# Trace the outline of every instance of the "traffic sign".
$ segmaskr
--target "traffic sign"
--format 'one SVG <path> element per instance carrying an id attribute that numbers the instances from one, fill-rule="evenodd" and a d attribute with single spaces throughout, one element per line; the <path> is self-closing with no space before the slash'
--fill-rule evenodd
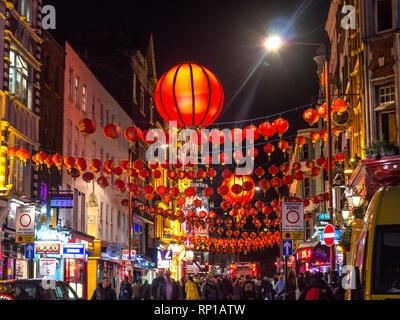
<path id="1" fill-rule="evenodd" d="M 326 246 L 330 247 L 334 244 L 335 236 L 335 228 L 330 224 L 326 226 L 323 232 L 323 238 Z"/>
<path id="2" fill-rule="evenodd" d="M 292 240 L 282 240 L 282 255 L 285 256 L 289 256 L 293 255 L 293 245 Z"/>
<path id="3" fill-rule="evenodd" d="M 286 233 L 282 233 L 282 239 L 285 240 L 304 240 L 305 234 L 304 232 L 284 232 Z"/>
<path id="4" fill-rule="evenodd" d="M 282 202 L 282 232 L 304 232 L 304 202 Z"/>
<path id="5" fill-rule="evenodd" d="M 35 257 L 35 248 L 34 243 L 26 243 L 25 248 L 25 259 L 34 259 Z"/>
<path id="6" fill-rule="evenodd" d="M 16 240 L 18 236 L 34 236 L 35 234 L 35 206 L 29 205 L 27 206 L 21 206 L 17 207 L 16 212 L 16 221 L 15 219 L 16 225 Z"/>
<path id="7" fill-rule="evenodd" d="M 335 237 L 334 244 L 339 244 L 342 235 L 340 230 L 335 230 Z M 321 244 L 325 245 L 326 244 L 324 239 L 323 230 L 320 230 L 320 240 Z"/>
<path id="8" fill-rule="evenodd" d="M 15 238 L 15 242 L 18 243 L 33 243 L 34 241 L 34 235 L 16 235 Z"/>

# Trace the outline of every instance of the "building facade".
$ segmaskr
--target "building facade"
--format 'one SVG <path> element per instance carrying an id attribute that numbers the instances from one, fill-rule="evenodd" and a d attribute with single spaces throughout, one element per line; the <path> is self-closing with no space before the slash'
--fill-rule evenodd
<path id="1" fill-rule="evenodd" d="M 15 233 L 15 217 L 17 208 L 22 205 L 33 204 L 38 214 L 42 206 L 34 201 L 38 197 L 37 169 L 30 160 L 30 156 L 39 150 L 40 83 L 41 71 L 41 45 L 43 41 L 41 23 L 41 0 L 15 0 L 0 2 L 0 53 L 2 62 L 0 68 L 2 76 L 0 80 L 1 117 L 0 184 L 0 240 L 1 244 L 0 257 L 0 279 L 26 278 L 33 276 L 34 265 L 25 259 L 23 243 L 16 240 Z"/>

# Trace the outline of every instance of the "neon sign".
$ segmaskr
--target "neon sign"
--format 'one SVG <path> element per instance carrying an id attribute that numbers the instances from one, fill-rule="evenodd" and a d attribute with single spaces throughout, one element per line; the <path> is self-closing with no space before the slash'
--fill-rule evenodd
<path id="1" fill-rule="evenodd" d="M 301 259 L 303 260 L 307 260 L 311 258 L 312 253 L 312 249 L 305 249 L 301 250 Z"/>

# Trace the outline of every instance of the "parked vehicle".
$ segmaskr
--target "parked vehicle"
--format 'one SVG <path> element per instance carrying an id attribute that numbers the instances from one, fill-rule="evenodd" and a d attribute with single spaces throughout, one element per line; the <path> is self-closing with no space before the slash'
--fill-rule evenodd
<path id="1" fill-rule="evenodd" d="M 400 216 L 399 212 L 400 208 L 400 186 L 382 188 L 377 191 L 370 202 L 363 221 L 353 227 L 350 263 L 355 269 L 355 288 L 347 290 L 347 298 L 354 300 L 369 300 L 400 299 Z"/>
<path id="2" fill-rule="evenodd" d="M 243 277 L 250 276 L 255 276 L 257 275 L 257 271 L 256 264 L 254 264 L 250 262 L 237 262 L 233 264 L 232 264 L 230 269 L 230 273 L 231 277 L 235 276 L 238 277 L 245 276 Z"/>
<path id="3" fill-rule="evenodd" d="M 75 291 L 66 282 L 54 280 L 38 279 L 23 279 L 19 280 L 8 280 L 0 281 L 0 300 L 79 300 L 79 298 Z"/>

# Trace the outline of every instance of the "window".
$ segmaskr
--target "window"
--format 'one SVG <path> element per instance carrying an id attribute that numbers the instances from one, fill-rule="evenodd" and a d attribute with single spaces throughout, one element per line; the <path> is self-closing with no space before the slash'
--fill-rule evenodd
<path id="1" fill-rule="evenodd" d="M 9 84 L 9 92 L 17 98 L 23 103 L 31 110 L 33 101 L 32 96 L 32 78 L 33 74 L 32 69 L 24 59 L 16 51 L 12 50 L 10 52 L 10 61 Z"/>
<path id="2" fill-rule="evenodd" d="M 78 76 L 75 80 L 75 102 L 78 107 L 79 105 L 79 78 Z"/>
<path id="3" fill-rule="evenodd" d="M 400 290 L 400 228 L 391 226 L 377 226 L 376 231 L 372 264 L 373 268 L 372 277 L 372 293 L 379 294 L 399 294 Z"/>
<path id="4" fill-rule="evenodd" d="M 94 140 L 92 143 L 92 159 L 96 158 L 96 143 Z"/>
<path id="5" fill-rule="evenodd" d="M 79 130 L 76 126 L 75 128 L 74 141 L 74 157 L 76 158 L 78 157 L 79 147 Z"/>
<path id="6" fill-rule="evenodd" d="M 82 88 L 82 109 L 85 113 L 86 111 L 86 93 L 87 95 L 86 85 L 83 85 Z"/>
<path id="7" fill-rule="evenodd" d="M 110 239 L 113 240 L 114 240 L 113 237 L 114 237 L 113 228 L 113 222 L 114 208 L 111 208 L 110 224 Z"/>
<path id="8" fill-rule="evenodd" d="M 150 98 L 149 111 L 149 120 L 152 125 L 153 122 L 153 100 L 154 99 Z"/>
<path id="9" fill-rule="evenodd" d="M 92 120 L 95 121 L 96 121 L 95 106 L 95 97 L 93 97 L 92 108 Z"/>
<path id="10" fill-rule="evenodd" d="M 85 135 L 83 135 L 82 140 L 82 150 L 81 154 L 83 155 L 80 155 L 84 158 L 85 157 L 86 143 L 87 136 Z"/>
<path id="11" fill-rule="evenodd" d="M 32 0 L 19 0 L 18 3 L 18 11 L 20 15 L 25 17 L 27 22 L 31 22 L 32 18 Z"/>
<path id="12" fill-rule="evenodd" d="M 67 123 L 67 153 L 69 156 L 72 152 L 72 124 L 71 120 L 68 120 Z"/>
<path id="13" fill-rule="evenodd" d="M 100 122 L 102 129 L 104 126 L 104 108 L 102 103 L 100 106 Z"/>
<path id="14" fill-rule="evenodd" d="M 376 0 L 375 19 L 376 23 L 376 31 L 379 32 L 392 29 L 393 27 L 392 1 L 393 0 Z"/>
<path id="15" fill-rule="evenodd" d="M 72 100 L 73 98 L 73 69 L 71 68 L 69 68 L 68 83 L 68 95 Z"/>
<path id="16" fill-rule="evenodd" d="M 109 226 L 108 222 L 109 218 L 109 206 L 110 205 L 106 204 L 106 217 L 105 221 L 106 225 L 105 230 L 105 238 L 108 239 L 109 231 Z"/>
<path id="17" fill-rule="evenodd" d="M 106 120 L 106 125 L 110 124 L 109 123 L 109 110 L 106 110 L 106 117 L 105 122 Z"/>
<path id="18" fill-rule="evenodd" d="M 104 202 L 100 201 L 99 223 L 99 235 L 100 239 L 102 237 L 103 223 L 103 203 Z"/>
<path id="19" fill-rule="evenodd" d="M 395 97 L 396 93 L 394 84 L 384 85 L 376 87 L 377 100 L 375 109 L 377 122 L 376 121 L 377 138 L 380 140 L 385 140 L 397 143 L 397 134 L 396 111 Z"/>
<path id="20" fill-rule="evenodd" d="M 136 94 L 136 74 L 133 74 L 133 100 L 136 104 L 137 99 Z"/>
<path id="21" fill-rule="evenodd" d="M 309 145 L 307 144 L 305 144 L 302 149 L 303 149 L 302 152 L 300 161 L 305 161 L 309 159 Z"/>
<path id="22" fill-rule="evenodd" d="M 140 110 L 142 114 L 145 114 L 145 109 L 144 111 L 145 106 L 144 101 L 144 91 L 143 87 L 141 87 L 140 94 Z"/>
<path id="23" fill-rule="evenodd" d="M 304 198 L 309 198 L 311 196 L 311 192 L 310 179 L 308 178 L 307 177 L 304 181 Z"/>

